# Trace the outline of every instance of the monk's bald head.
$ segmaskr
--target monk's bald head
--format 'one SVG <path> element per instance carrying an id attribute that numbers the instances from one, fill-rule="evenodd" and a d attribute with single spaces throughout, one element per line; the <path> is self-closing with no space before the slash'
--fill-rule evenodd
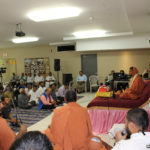
<path id="1" fill-rule="evenodd" d="M 72 102 L 76 102 L 77 98 L 76 92 L 71 90 L 67 91 L 67 92 L 65 96 L 65 100 L 66 98 L 67 103 Z"/>

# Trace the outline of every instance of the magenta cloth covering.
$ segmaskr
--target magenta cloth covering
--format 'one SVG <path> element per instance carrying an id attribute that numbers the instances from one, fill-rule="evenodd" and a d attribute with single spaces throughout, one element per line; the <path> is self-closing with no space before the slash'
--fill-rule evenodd
<path id="1" fill-rule="evenodd" d="M 132 108 L 136 108 L 139 107 L 147 102 L 150 97 L 150 82 L 146 82 L 144 87 L 143 92 L 140 98 L 136 99 L 137 100 L 127 99 L 120 99 L 111 97 L 109 98 L 97 97 L 92 100 L 88 105 L 87 107 L 88 109 L 96 107 L 110 107 L 121 108 L 119 109 L 124 108 L 128 108 L 128 109 Z"/>
<path id="2" fill-rule="evenodd" d="M 140 98 L 135 100 L 127 99 L 117 99 L 110 97 L 112 98 L 105 98 L 99 97 L 95 98 L 88 104 L 87 108 L 89 109 L 89 113 L 93 129 L 93 131 L 95 134 L 106 133 L 111 129 L 114 124 L 117 124 L 124 123 L 127 111 L 132 108 L 135 108 L 143 106 L 143 104 L 146 105 L 146 102 L 147 104 L 150 97 L 150 81 L 146 81 L 145 84 L 143 91 L 143 92 Z M 147 110 L 149 117 L 150 119 L 150 110 Z M 150 125 L 149 127 L 149 132 L 150 130 Z"/>
<path id="3" fill-rule="evenodd" d="M 101 109 L 90 109 L 89 112 L 90 117 L 93 131 L 94 134 L 108 133 L 108 131 L 112 128 L 114 124 L 118 124 L 126 122 L 125 121 L 126 114 L 128 110 L 109 110 L 103 109 L 105 110 Z M 147 110 L 147 111 L 149 115 L 149 121 L 150 119 L 150 110 Z M 149 129 L 148 129 L 150 132 L 150 126 L 149 124 Z"/>

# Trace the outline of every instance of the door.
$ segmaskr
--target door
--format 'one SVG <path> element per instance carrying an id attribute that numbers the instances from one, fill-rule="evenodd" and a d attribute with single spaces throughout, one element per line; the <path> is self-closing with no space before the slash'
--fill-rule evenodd
<path id="1" fill-rule="evenodd" d="M 82 65 L 81 63 L 83 73 L 87 76 L 87 89 L 89 92 L 90 88 L 89 81 L 89 76 L 92 75 L 97 75 L 97 54 L 84 54 L 86 55 L 81 55 L 81 61 Z"/>

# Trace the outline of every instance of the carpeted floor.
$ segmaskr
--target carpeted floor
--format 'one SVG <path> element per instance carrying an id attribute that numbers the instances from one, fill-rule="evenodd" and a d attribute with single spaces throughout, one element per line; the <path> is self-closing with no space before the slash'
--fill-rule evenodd
<path id="1" fill-rule="evenodd" d="M 36 107 L 32 107 L 31 109 L 25 109 L 17 108 L 18 117 L 21 118 L 22 123 L 26 126 L 28 127 L 34 124 L 43 119 L 52 113 L 52 110 L 40 110 L 39 112 L 38 108 L 37 110 L 38 106 L 34 106 Z M 19 127 L 11 126 L 12 129 L 16 132 L 18 132 L 19 131 Z M 12 108 L 12 113 L 15 119 L 16 113 L 17 112 L 13 109 Z M 78 96 L 77 99 L 78 100 L 84 97 L 82 96 Z"/>
<path id="2" fill-rule="evenodd" d="M 52 113 L 52 110 L 40 110 L 39 112 L 38 108 L 37 110 L 38 106 L 34 106 L 36 107 L 32 107 L 32 109 L 25 109 L 17 108 L 17 112 L 20 119 L 21 118 L 22 121 L 24 125 L 28 127 L 43 119 Z M 10 127 L 16 132 L 18 132 L 18 127 L 12 126 Z M 13 108 L 12 111 L 13 116 L 17 115 L 16 114 L 16 112 Z"/>

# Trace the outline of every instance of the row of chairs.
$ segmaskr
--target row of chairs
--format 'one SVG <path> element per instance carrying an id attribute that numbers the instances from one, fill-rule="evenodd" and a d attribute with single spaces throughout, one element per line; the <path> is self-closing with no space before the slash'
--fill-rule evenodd
<path id="1" fill-rule="evenodd" d="M 99 87 L 98 78 L 96 75 L 91 75 L 89 78 L 90 88 L 90 92 L 92 92 L 92 88 L 94 88 Z"/>
<path id="2" fill-rule="evenodd" d="M 98 78 L 96 75 L 91 75 L 89 78 L 90 88 L 90 92 L 92 92 L 92 89 L 98 87 L 99 87 Z M 71 90 L 73 85 L 73 81 L 72 80 L 69 84 L 69 89 Z M 87 92 L 87 84 L 85 84 L 85 92 Z"/>

